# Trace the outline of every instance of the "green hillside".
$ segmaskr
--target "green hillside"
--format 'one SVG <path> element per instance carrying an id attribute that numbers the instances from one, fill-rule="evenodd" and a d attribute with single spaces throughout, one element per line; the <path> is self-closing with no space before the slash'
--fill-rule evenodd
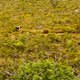
<path id="1" fill-rule="evenodd" d="M 80 6 L 80 0 L 0 0 L 0 80 L 72 80 L 74 79 L 73 77 L 69 78 L 67 77 L 74 76 L 78 78 L 79 78 L 74 80 L 80 80 Z M 30 62 L 33 67 L 28 67 L 31 65 L 27 65 L 26 67 L 31 69 L 35 72 L 35 68 L 39 67 L 40 70 L 44 70 L 44 68 L 38 66 L 45 66 L 45 67 L 47 70 L 46 65 L 50 65 L 50 69 L 52 70 L 51 75 L 53 75 L 52 72 L 54 72 L 55 69 L 60 69 L 59 75 L 56 75 L 58 76 L 54 78 L 52 77 L 48 78 L 48 77 L 45 78 L 43 77 L 50 72 L 41 72 L 45 74 L 45 75 L 40 75 L 44 78 L 36 78 L 32 77 L 31 79 L 29 74 L 27 79 L 23 76 L 23 78 L 19 76 L 22 76 L 21 72 L 19 73 L 17 74 L 17 73 L 18 71 L 23 69 L 25 67 L 21 68 L 20 67 L 20 66 L 24 66 L 26 64 L 30 64 Z M 56 68 L 54 69 L 51 67 L 57 64 L 59 68 Z M 49 62 L 50 60 L 54 62 L 52 66 L 51 66 L 52 62 Z M 27 74 L 25 70 L 24 69 L 23 74 Z M 30 72 L 32 73 L 27 73 L 33 75 L 36 73 Z M 40 59 L 40 64 L 38 64 L 38 62 Z M 17 29 L 18 25 L 20 28 Z M 19 75 L 16 77 L 15 74 Z M 66 68 L 66 72 L 65 74 L 65 70 Z M 65 66 L 67 67 L 62 67 Z M 39 76 L 34 76 L 37 77 Z M 41 62 L 42 60 L 42 64 Z M 64 78 L 63 76 L 64 74 Z"/>

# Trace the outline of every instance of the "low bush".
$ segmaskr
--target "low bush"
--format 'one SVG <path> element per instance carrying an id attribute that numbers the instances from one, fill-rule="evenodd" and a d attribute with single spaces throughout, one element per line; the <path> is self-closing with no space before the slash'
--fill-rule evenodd
<path id="1" fill-rule="evenodd" d="M 19 67 L 15 75 L 14 76 L 10 76 L 15 80 L 74 80 L 75 77 L 73 73 L 72 74 L 72 70 L 71 67 L 66 66 L 60 63 L 54 63 L 52 60 L 48 59 L 46 60 L 42 60 L 44 61 L 39 60 L 36 62 L 31 62 L 26 64 Z"/>

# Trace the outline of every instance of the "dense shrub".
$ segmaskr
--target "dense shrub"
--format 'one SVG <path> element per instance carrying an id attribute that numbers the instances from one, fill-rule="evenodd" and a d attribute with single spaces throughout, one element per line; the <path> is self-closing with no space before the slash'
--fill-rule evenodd
<path id="1" fill-rule="evenodd" d="M 69 67 L 59 63 L 55 63 L 51 60 L 47 59 L 49 60 L 42 60 L 44 61 L 39 60 L 36 62 L 31 62 L 24 65 L 20 66 L 15 75 L 16 76 L 12 76 L 13 79 L 16 80 L 73 80 L 75 78 L 72 72 L 72 69 Z"/>

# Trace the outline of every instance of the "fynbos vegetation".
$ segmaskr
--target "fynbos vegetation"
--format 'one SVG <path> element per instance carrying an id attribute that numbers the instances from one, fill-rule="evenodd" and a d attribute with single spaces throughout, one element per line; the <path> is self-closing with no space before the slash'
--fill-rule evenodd
<path id="1" fill-rule="evenodd" d="M 80 0 L 0 0 L 0 80 L 80 80 Z"/>

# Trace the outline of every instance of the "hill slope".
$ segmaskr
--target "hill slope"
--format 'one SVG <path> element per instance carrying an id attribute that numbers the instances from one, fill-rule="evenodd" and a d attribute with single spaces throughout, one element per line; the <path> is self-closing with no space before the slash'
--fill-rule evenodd
<path id="1" fill-rule="evenodd" d="M 12 69 L 19 66 L 19 65 L 29 61 L 35 61 L 39 59 L 43 60 L 46 59 L 52 59 L 56 62 L 60 62 L 64 64 L 67 64 L 76 70 L 74 70 L 75 75 L 79 76 L 80 74 L 80 0 L 56 0 L 58 1 L 54 3 L 53 1 L 49 0 L 5 0 L 1 0 L 0 3 L 0 63 L 1 71 L 3 71 L 9 68 Z M 17 31 L 16 30 L 17 25 L 22 27 Z M 11 67 L 8 66 L 11 65 Z"/>

